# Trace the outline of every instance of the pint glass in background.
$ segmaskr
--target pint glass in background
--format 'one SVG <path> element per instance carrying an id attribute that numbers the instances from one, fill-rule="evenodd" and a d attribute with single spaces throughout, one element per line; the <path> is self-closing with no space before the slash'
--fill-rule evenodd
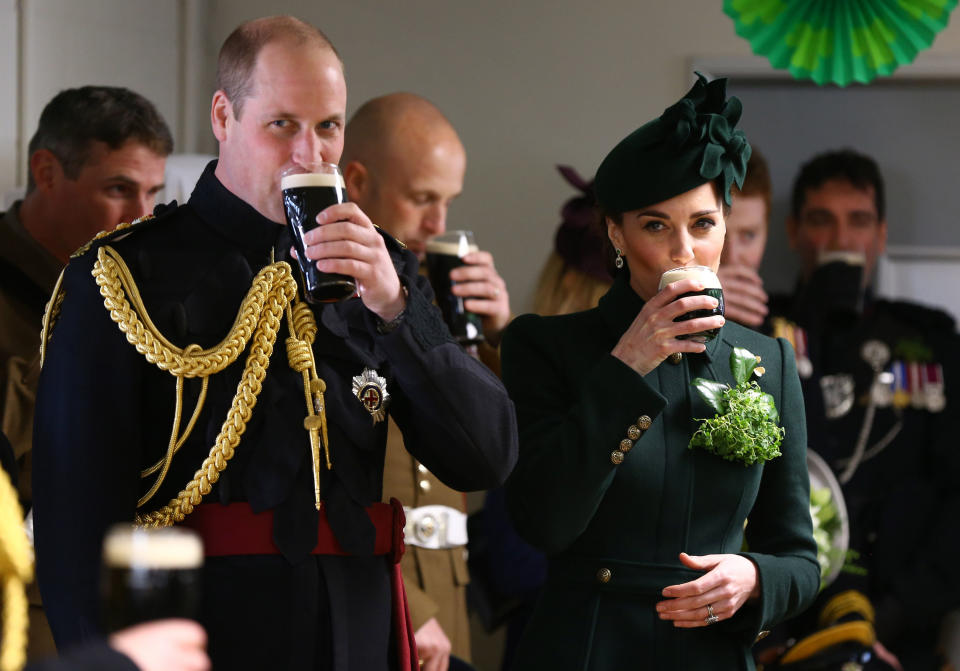
<path id="1" fill-rule="evenodd" d="M 471 231 L 450 231 L 429 239 L 426 244 L 426 261 L 430 282 L 436 295 L 437 303 L 454 338 L 462 345 L 476 344 L 484 340 L 480 316 L 466 310 L 464 304 L 465 299 L 453 294 L 451 290 L 453 283 L 450 278 L 450 271 L 464 264 L 462 257 L 478 249 Z"/>
<path id="2" fill-rule="evenodd" d="M 695 310 L 675 318 L 675 322 L 699 318 L 724 315 L 724 304 L 723 293 L 719 279 L 709 267 L 703 266 L 677 267 L 666 271 L 660 277 L 659 290 L 670 284 L 685 279 L 696 279 L 701 281 L 704 286 L 703 290 L 695 292 L 688 292 L 678 296 L 676 300 L 689 296 L 708 295 L 718 300 L 718 306 L 713 309 Z M 719 333 L 720 329 L 716 328 L 690 334 L 677 335 L 677 339 L 690 339 L 701 343 L 705 343 L 715 338 Z"/>
<path id="3" fill-rule="evenodd" d="M 332 205 L 347 202 L 345 185 L 338 166 L 331 163 L 319 163 L 308 170 L 294 168 L 282 175 L 281 186 L 286 220 L 292 231 L 303 283 L 304 296 L 310 303 L 321 303 L 334 302 L 351 297 L 356 291 L 354 279 L 342 274 L 321 272 L 316 265 L 316 261 L 307 259 L 304 249 L 303 237 L 305 233 L 317 227 L 316 217 L 323 210 Z"/>
<path id="4" fill-rule="evenodd" d="M 195 531 L 178 527 L 155 529 L 137 528 L 131 525 L 118 525 L 111 528 L 104 539 L 101 586 L 103 622 L 106 630 L 112 632 L 143 622 L 168 618 L 198 619 L 201 605 L 201 573 L 203 561 L 203 545 Z"/>

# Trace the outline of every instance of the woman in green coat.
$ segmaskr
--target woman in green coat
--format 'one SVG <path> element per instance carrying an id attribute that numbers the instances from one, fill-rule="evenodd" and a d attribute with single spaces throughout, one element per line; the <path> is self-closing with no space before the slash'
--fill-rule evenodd
<path id="1" fill-rule="evenodd" d="M 519 464 L 507 484 L 508 507 L 521 535 L 549 555 L 548 580 L 521 645 L 515 668 L 527 670 L 754 669 L 749 647 L 772 625 L 803 610 L 813 599 L 819 586 L 819 568 L 811 530 L 803 401 L 791 346 L 712 316 L 674 322 L 675 317 L 718 304 L 708 295 L 679 296 L 705 288 L 699 279 L 684 279 L 658 290 L 660 275 L 669 268 L 700 265 L 716 270 L 722 249 L 731 184 L 741 184 L 750 149 L 737 125 L 741 109 L 737 98 L 725 99 L 725 82 L 700 79 L 684 98 L 616 145 L 598 169 L 595 188 L 620 270 L 614 285 L 594 310 L 558 317 L 520 316 L 507 330 L 502 345 L 503 379 L 517 407 L 521 445 Z M 717 414 L 691 384 L 699 378 L 737 386 L 730 362 L 735 347 L 759 356 L 757 397 L 774 403 L 772 432 L 781 437 L 780 456 L 748 465 L 688 444 L 703 420 Z M 680 337 L 720 327 L 719 335 L 705 344 Z"/>

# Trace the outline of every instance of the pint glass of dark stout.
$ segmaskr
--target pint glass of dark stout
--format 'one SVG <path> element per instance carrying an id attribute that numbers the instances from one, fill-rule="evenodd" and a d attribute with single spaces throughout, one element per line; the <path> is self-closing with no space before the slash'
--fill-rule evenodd
<path id="1" fill-rule="evenodd" d="M 340 301 L 354 295 L 356 288 L 353 278 L 345 275 L 320 271 L 313 260 L 307 259 L 304 248 L 303 235 L 318 226 L 315 218 L 323 210 L 331 205 L 347 202 L 344 182 L 337 164 L 321 163 L 314 167 L 312 172 L 296 172 L 282 175 L 281 187 L 286 218 L 292 232 L 302 278 L 305 298 L 312 303 L 324 303 Z"/>
<path id="2" fill-rule="evenodd" d="M 200 607 L 200 588 L 203 553 L 202 543 L 195 532 L 183 528 L 142 529 L 127 525 L 119 525 L 110 529 L 103 544 L 102 613 L 106 630 L 112 632 L 138 623 L 165 618 L 198 619 Z"/>
<path id="3" fill-rule="evenodd" d="M 461 258 L 469 253 L 479 250 L 470 231 L 450 231 L 429 239 L 426 244 L 426 260 L 429 278 L 444 319 L 455 339 L 462 345 L 476 344 L 484 340 L 481 321 L 479 316 L 466 310 L 464 306 L 465 298 L 454 295 L 451 291 L 453 284 L 450 278 L 450 271 L 465 264 Z"/>
<path id="4" fill-rule="evenodd" d="M 721 285 L 715 273 L 709 268 L 705 266 L 691 266 L 671 269 L 664 272 L 660 280 L 659 287 L 661 291 L 665 286 L 684 279 L 696 279 L 701 281 L 705 288 L 696 292 L 689 292 L 679 295 L 677 299 L 691 296 L 708 295 L 718 300 L 718 306 L 713 309 L 695 310 L 675 318 L 674 321 L 684 321 L 697 318 L 716 316 L 724 316 L 724 301 Z M 677 339 L 690 339 L 704 344 L 716 337 L 721 329 L 716 328 L 695 333 L 678 335 Z"/>

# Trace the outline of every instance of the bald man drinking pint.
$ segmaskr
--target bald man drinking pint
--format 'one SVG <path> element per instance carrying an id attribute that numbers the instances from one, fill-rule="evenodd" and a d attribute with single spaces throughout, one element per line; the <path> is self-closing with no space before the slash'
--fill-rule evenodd
<path id="1" fill-rule="evenodd" d="M 423 263 L 428 238 L 446 231 L 448 208 L 462 190 L 466 164 L 465 150 L 452 124 L 433 103 L 411 93 L 395 93 L 367 101 L 348 122 L 342 165 L 349 198 L 368 214 L 373 222 L 407 245 Z M 465 554 L 466 526 L 463 495 L 444 484 L 405 450 L 399 430 L 390 425 L 384 475 L 384 501 L 396 496 L 407 508 L 407 549 L 402 565 L 419 653 L 427 671 L 442 671 L 456 664 L 456 658 L 470 660 L 470 646 L 465 591 L 468 578 Z M 506 284 L 496 271 L 491 253 L 477 250 L 463 257 L 465 265 L 451 271 L 454 294 L 465 298 L 465 308 L 481 317 L 486 342 L 480 345 L 478 355 L 494 371 L 500 370 L 496 348 L 511 315 Z M 460 221 L 456 228 L 471 228 L 471 222 Z"/>

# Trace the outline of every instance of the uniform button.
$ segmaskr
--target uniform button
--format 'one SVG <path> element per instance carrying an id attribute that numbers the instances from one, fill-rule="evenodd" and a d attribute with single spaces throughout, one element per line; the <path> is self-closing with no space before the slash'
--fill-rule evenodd
<path id="1" fill-rule="evenodd" d="M 637 421 L 637 425 L 641 430 L 646 431 L 651 426 L 652 422 L 651 418 L 646 415 L 641 415 Z"/>
<path id="2" fill-rule="evenodd" d="M 417 464 L 417 469 L 419 473 L 424 474 L 428 473 L 428 471 L 427 467 L 422 464 Z"/>
<path id="3" fill-rule="evenodd" d="M 627 435 L 629 439 L 633 440 L 637 440 L 641 435 L 641 429 L 634 425 L 631 425 L 627 431 Z"/>
<path id="4" fill-rule="evenodd" d="M 629 439 L 624 439 L 620 442 L 619 449 L 621 452 L 626 453 L 633 447 L 633 442 Z"/>
<path id="5" fill-rule="evenodd" d="M 599 569 L 596 574 L 597 580 L 601 583 L 605 584 L 609 582 L 612 576 L 612 573 L 610 569 L 604 567 Z"/>
<path id="6" fill-rule="evenodd" d="M 424 479 L 419 481 L 419 487 L 422 492 L 427 493 L 431 490 L 431 484 L 428 480 Z"/>
<path id="7" fill-rule="evenodd" d="M 767 637 L 770 633 L 770 631 L 768 630 L 763 630 L 758 633 L 755 640 L 755 643 L 760 641 Z"/>
<path id="8" fill-rule="evenodd" d="M 624 459 L 624 453 L 619 450 L 614 450 L 610 456 L 611 462 L 616 465 L 620 465 Z"/>
<path id="9" fill-rule="evenodd" d="M 674 352 L 669 357 L 670 362 L 674 364 L 680 364 L 683 358 L 683 354 L 680 352 Z"/>

